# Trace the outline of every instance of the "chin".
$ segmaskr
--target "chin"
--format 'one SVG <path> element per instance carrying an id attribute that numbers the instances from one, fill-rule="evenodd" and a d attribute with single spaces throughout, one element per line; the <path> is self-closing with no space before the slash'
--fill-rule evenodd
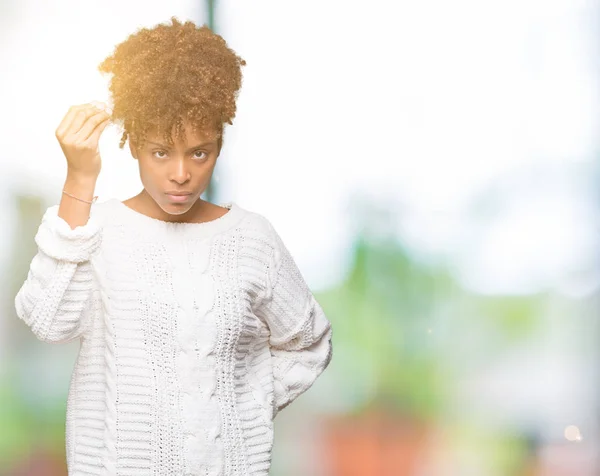
<path id="1" fill-rule="evenodd" d="M 193 204 L 189 204 L 181 205 L 174 203 L 167 202 L 167 203 L 160 207 L 166 213 L 173 215 L 181 215 L 187 212 L 191 209 Z"/>

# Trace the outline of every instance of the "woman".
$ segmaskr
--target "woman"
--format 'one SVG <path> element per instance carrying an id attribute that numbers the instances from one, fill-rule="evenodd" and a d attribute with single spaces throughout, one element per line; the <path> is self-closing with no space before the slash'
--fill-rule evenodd
<path id="1" fill-rule="evenodd" d="M 191 22 L 180 23 L 173 16 L 172 23 L 141 30 L 130 36 L 100 66 L 101 71 L 112 74 L 110 88 L 115 110 L 93 103 L 71 108 L 55 131 L 68 163 L 68 172 L 60 204 L 47 208 L 35 238 L 38 248 L 28 275 L 15 299 L 17 314 L 41 341 L 61 343 L 79 339 L 81 346 L 69 389 L 66 422 L 66 441 L 69 475 L 268 475 L 271 462 L 274 416 L 310 387 L 328 365 L 332 357 L 331 326 L 277 232 L 267 218 L 230 202 L 217 206 L 199 198 L 208 185 L 222 146 L 223 126 L 234 118 L 243 62 L 218 35 Z M 101 167 L 97 141 L 109 121 L 123 125 L 122 148 L 128 139 L 132 156 L 138 161 L 143 191 L 124 202 L 114 199 L 97 204 L 94 189 Z"/>

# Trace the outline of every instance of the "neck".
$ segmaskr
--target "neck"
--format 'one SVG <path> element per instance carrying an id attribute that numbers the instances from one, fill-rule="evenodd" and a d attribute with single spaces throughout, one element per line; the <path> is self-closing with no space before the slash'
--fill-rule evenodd
<path id="1" fill-rule="evenodd" d="M 152 218 L 170 222 L 197 222 L 204 213 L 206 202 L 199 198 L 196 201 L 189 210 L 182 214 L 170 214 L 164 211 L 147 192 L 145 188 L 136 196 L 131 200 L 135 202 L 133 204 L 138 210 L 138 211 Z"/>

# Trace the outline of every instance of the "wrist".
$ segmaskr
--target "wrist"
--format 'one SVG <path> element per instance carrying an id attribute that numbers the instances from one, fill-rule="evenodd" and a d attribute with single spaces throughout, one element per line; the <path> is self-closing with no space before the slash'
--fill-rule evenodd
<path id="1" fill-rule="evenodd" d="M 92 203 L 95 199 L 94 197 L 96 178 L 77 175 L 68 175 L 63 188 L 63 196 L 72 197 L 68 200 L 76 200 L 82 202 L 87 202 Z"/>
<path id="2" fill-rule="evenodd" d="M 65 182 L 65 187 L 69 186 L 77 190 L 87 191 L 91 191 L 93 194 L 97 180 L 97 176 L 89 175 L 84 175 L 79 173 L 69 172 L 67 175 Z"/>

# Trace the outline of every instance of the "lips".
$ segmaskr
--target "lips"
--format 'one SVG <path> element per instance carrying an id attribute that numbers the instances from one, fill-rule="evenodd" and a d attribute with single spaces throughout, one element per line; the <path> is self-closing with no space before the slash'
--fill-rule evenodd
<path id="1" fill-rule="evenodd" d="M 191 195 L 191 193 L 181 192 L 171 192 L 173 193 L 168 193 L 166 194 L 169 199 L 170 200 L 174 202 L 184 202 L 190 199 Z"/>

